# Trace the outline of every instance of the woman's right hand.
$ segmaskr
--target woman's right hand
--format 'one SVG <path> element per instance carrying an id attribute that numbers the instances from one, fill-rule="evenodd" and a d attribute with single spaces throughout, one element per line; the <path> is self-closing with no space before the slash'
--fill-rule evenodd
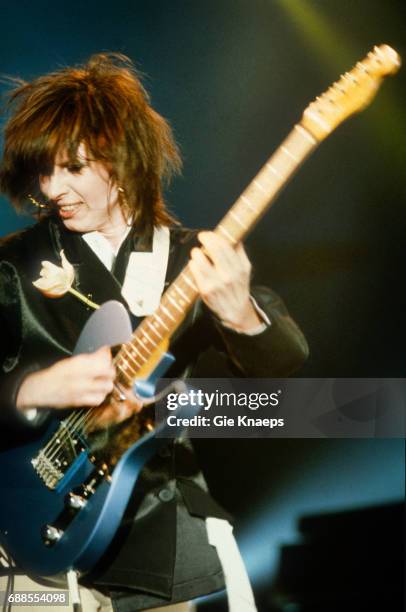
<path id="1" fill-rule="evenodd" d="M 78 355 L 60 360 L 50 367 L 28 375 L 20 387 L 17 398 L 17 408 L 22 411 L 34 408 L 68 408 L 98 406 L 102 404 L 108 394 L 112 392 L 116 373 L 113 364 L 109 347 L 103 347 L 94 353 Z"/>
<path id="2" fill-rule="evenodd" d="M 142 408 L 142 401 L 134 395 L 131 389 L 120 389 L 121 400 L 112 398 L 104 404 L 106 397 L 113 391 L 116 374 L 109 347 L 103 347 L 94 353 L 80 355 L 64 359 L 45 369 L 28 375 L 21 385 L 17 398 L 17 409 L 23 412 L 33 408 L 95 408 L 92 418 L 89 422 L 89 430 L 104 428 L 124 421 Z"/>

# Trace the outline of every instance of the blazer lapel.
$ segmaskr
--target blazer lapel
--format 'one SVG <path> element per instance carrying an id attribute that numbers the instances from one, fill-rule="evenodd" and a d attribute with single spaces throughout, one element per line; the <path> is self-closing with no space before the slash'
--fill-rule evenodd
<path id="1" fill-rule="evenodd" d="M 74 288 L 87 297 L 96 303 L 100 305 L 109 300 L 116 300 L 122 303 L 127 309 L 128 306 L 121 294 L 121 288 L 120 284 L 81 237 L 78 233 L 68 231 L 57 222 L 51 222 L 51 232 L 53 235 L 54 246 L 58 259 L 60 250 L 64 250 L 65 255 L 70 263 L 75 267 L 75 281 Z"/>
<path id="2" fill-rule="evenodd" d="M 50 224 L 51 237 L 55 258 L 55 262 L 59 260 L 59 254 L 62 249 L 68 260 L 75 268 L 75 288 L 94 302 L 100 305 L 109 300 L 117 300 L 123 304 L 132 318 L 135 328 L 142 318 L 133 316 L 125 299 L 121 294 L 121 287 L 125 274 L 126 265 L 131 252 L 152 252 L 152 237 L 138 237 L 135 231 L 130 232 L 120 249 L 113 269 L 114 275 L 108 270 L 78 233 L 68 231 L 58 219 L 51 219 Z M 165 285 L 165 290 L 187 263 L 191 247 L 197 245 L 196 232 L 172 228 L 169 256 Z M 69 301 L 69 316 L 74 318 L 81 328 L 93 310 L 72 295 L 66 296 Z"/>

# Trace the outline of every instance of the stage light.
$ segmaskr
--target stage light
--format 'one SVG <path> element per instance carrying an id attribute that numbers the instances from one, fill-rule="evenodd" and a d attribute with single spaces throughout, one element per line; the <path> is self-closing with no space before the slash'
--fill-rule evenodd
<path id="1" fill-rule="evenodd" d="M 320 4 L 316 7 L 306 0 L 277 0 L 277 4 L 285 13 L 303 39 L 305 45 L 304 50 L 308 49 L 317 62 L 319 66 L 323 66 L 323 75 L 328 68 L 328 74 L 335 78 L 346 70 L 350 69 L 368 48 L 361 48 L 358 41 L 352 42 L 349 38 L 349 34 L 344 32 L 333 18 L 328 16 L 328 6 Z M 395 177 L 402 176 L 404 168 L 404 135 L 406 131 L 406 116 L 403 103 L 389 91 L 390 85 L 386 84 L 380 93 L 378 102 L 372 105 L 362 122 L 367 128 L 367 137 L 373 136 L 382 149 L 381 154 L 392 160 L 391 168 Z M 392 41 L 382 40 L 374 40 L 368 45 L 387 43 Z M 365 29 L 368 30 L 368 14 L 361 16 L 365 22 Z"/>

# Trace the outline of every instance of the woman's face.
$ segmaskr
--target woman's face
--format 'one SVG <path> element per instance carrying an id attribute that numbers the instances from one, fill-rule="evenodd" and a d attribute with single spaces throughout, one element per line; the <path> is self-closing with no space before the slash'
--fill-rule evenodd
<path id="1" fill-rule="evenodd" d="M 125 222 L 119 200 L 118 190 L 105 166 L 96 161 L 92 161 L 87 158 L 85 146 L 81 145 L 78 150 L 77 159 L 73 164 L 69 161 L 66 153 L 60 153 L 56 156 L 52 174 L 40 177 L 40 186 L 42 193 L 57 206 L 58 213 L 64 224 L 69 230 L 79 232 L 99 231 L 107 234 Z"/>

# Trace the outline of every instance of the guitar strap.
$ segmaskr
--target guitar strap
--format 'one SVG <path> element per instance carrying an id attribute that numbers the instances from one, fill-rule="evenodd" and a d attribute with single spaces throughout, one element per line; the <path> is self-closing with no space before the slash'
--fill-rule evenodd
<path id="1" fill-rule="evenodd" d="M 79 587 L 77 573 L 74 569 L 68 571 L 66 575 L 67 579 L 68 588 L 70 597 L 70 602 L 73 608 L 74 612 L 82 612 L 81 600 L 79 591 Z"/>
<path id="2" fill-rule="evenodd" d="M 225 579 L 228 600 L 229 612 L 257 612 L 252 589 L 247 572 L 236 541 L 233 534 L 233 529 L 230 523 L 226 520 L 210 517 L 206 518 L 206 526 L 208 535 L 209 543 L 216 548 L 222 567 Z"/>

